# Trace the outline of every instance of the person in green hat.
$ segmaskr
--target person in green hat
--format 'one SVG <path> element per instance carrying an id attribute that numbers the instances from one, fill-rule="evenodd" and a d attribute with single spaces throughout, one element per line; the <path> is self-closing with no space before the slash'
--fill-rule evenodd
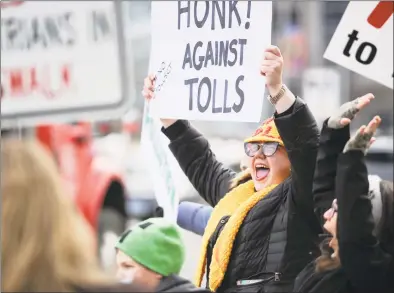
<path id="1" fill-rule="evenodd" d="M 136 225 L 123 233 L 116 245 L 117 278 L 124 283 L 134 283 L 158 292 L 173 291 L 173 290 L 192 291 L 199 290 L 188 281 L 177 276 L 180 272 L 185 259 L 185 246 L 180 233 L 176 225 L 169 222 L 163 218 L 151 218 Z"/>

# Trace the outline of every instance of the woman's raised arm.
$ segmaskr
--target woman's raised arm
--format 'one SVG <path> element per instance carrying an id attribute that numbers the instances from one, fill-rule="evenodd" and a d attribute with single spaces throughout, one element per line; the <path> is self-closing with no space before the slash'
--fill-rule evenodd
<path id="1" fill-rule="evenodd" d="M 365 154 L 369 146 L 373 140 L 372 136 L 380 122 L 380 117 L 375 117 L 370 123 L 366 129 L 364 125 L 355 136 L 351 138 L 345 147 L 344 152 L 338 159 L 338 167 L 336 181 L 336 192 L 338 204 L 338 214 L 337 235 L 339 246 L 339 253 L 342 266 L 347 276 L 357 292 L 384 292 L 385 289 L 390 288 L 389 283 L 393 284 L 392 279 L 394 271 L 394 264 L 392 256 L 382 250 L 376 237 L 373 232 L 375 225 L 372 213 L 372 208 L 371 201 L 368 195 L 369 191 L 368 172 L 364 160 Z"/>
<path id="2" fill-rule="evenodd" d="M 237 174 L 230 169 L 226 168 L 218 161 L 213 153 L 207 140 L 197 130 L 192 127 L 188 121 L 183 120 L 161 119 L 163 126 L 162 131 L 170 140 L 170 149 L 175 157 L 184 173 L 203 199 L 208 202 L 211 206 L 215 206 L 220 199 L 227 193 L 230 187 L 231 181 Z M 152 74 L 145 79 L 143 93 L 144 97 L 148 100 L 154 97 L 154 83 L 155 79 Z"/>

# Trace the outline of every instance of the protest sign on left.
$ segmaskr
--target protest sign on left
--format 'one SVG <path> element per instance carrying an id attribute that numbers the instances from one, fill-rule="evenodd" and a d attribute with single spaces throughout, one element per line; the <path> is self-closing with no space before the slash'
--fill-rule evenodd
<path id="1" fill-rule="evenodd" d="M 30 125 L 46 123 L 75 121 L 79 119 L 94 118 L 120 114 L 129 107 L 130 100 L 127 93 L 127 71 L 124 65 L 127 63 L 123 48 L 123 35 L 120 15 L 121 7 L 117 1 L 95 2 L 84 1 L 70 2 L 61 2 L 41 1 L 18 1 L 19 5 L 2 5 L 1 14 L 1 105 L 2 127 L 14 126 L 17 120 L 18 125 Z"/>
<path id="2" fill-rule="evenodd" d="M 267 1 L 153 1 L 152 6 L 152 44 L 151 59 L 156 61 L 155 67 L 159 68 L 163 64 L 163 72 L 156 82 L 156 98 L 151 105 L 153 113 L 162 118 L 171 118 L 197 120 L 217 120 L 256 122 L 260 120 L 265 89 L 265 79 L 260 75 L 259 68 L 264 49 L 271 43 L 272 3 Z"/>
<path id="3" fill-rule="evenodd" d="M 176 223 L 178 213 L 179 197 L 179 188 L 177 188 L 177 182 L 175 179 L 175 171 L 179 170 L 180 168 L 168 147 L 169 141 L 161 132 L 162 125 L 157 117 L 152 116 L 151 109 L 151 101 L 145 101 L 141 138 L 141 154 L 144 158 L 146 162 L 146 167 L 150 174 L 154 189 L 156 201 L 161 208 L 163 208 L 164 213 L 164 217 L 168 220 Z M 158 76 L 163 76 L 165 68 L 164 63 L 158 68 L 152 67 L 155 63 L 152 59 L 150 62 L 149 71 L 154 73 Z"/>

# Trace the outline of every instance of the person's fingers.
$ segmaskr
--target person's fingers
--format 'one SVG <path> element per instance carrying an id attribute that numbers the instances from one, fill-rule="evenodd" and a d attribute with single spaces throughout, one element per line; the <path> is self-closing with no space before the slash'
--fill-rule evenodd
<path id="1" fill-rule="evenodd" d="M 346 125 L 350 124 L 351 120 L 347 118 L 343 118 L 340 120 L 340 124 L 343 126 L 347 126 Z"/>
<path id="2" fill-rule="evenodd" d="M 265 50 L 265 52 L 269 52 L 277 56 L 278 57 L 282 57 L 280 50 L 277 46 L 271 45 Z"/>
<path id="3" fill-rule="evenodd" d="M 262 61 L 261 66 L 268 66 L 277 67 L 279 64 L 280 63 L 276 60 L 270 60 L 266 59 Z"/>
<path id="4" fill-rule="evenodd" d="M 273 75 L 274 73 L 270 71 L 270 72 L 265 73 L 264 76 L 268 77 Z"/>
<path id="5" fill-rule="evenodd" d="M 366 129 L 366 125 L 362 125 L 359 129 L 357 133 L 358 134 L 363 135 L 364 134 Z"/>
<path id="6" fill-rule="evenodd" d="M 369 123 L 367 127 L 366 128 L 365 132 L 370 133 L 375 133 L 381 122 L 381 120 L 379 116 L 375 116 Z"/>
<path id="7" fill-rule="evenodd" d="M 144 97 L 144 98 L 149 99 L 153 98 L 154 94 L 153 92 L 144 90 L 143 89 L 142 94 Z"/>
<path id="8" fill-rule="evenodd" d="M 278 60 L 279 58 L 278 56 L 271 52 L 266 52 L 268 51 L 264 52 L 264 60 Z"/>
<path id="9" fill-rule="evenodd" d="M 373 137 L 370 139 L 369 146 L 369 147 L 377 140 L 375 139 L 377 138 Z"/>
<path id="10" fill-rule="evenodd" d="M 271 66 L 261 66 L 260 69 L 261 73 L 264 75 L 272 74 L 274 72 L 274 68 Z"/>
<path id="11" fill-rule="evenodd" d="M 146 77 L 144 80 L 144 88 L 149 89 L 151 89 L 153 87 L 153 83 L 151 79 L 149 78 L 151 77 Z"/>
<path id="12" fill-rule="evenodd" d="M 152 82 L 155 81 L 156 77 L 156 75 L 154 74 L 149 74 L 148 77 Z"/>
<path id="13" fill-rule="evenodd" d="M 373 94 L 369 93 L 363 96 L 358 98 L 357 100 L 358 102 L 356 106 L 359 110 L 363 109 L 366 106 L 375 98 Z"/>

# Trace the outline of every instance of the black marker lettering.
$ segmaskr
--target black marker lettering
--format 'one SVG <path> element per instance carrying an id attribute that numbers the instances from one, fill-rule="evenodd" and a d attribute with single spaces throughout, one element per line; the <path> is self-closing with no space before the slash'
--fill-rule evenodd
<path id="1" fill-rule="evenodd" d="M 205 59 L 204 67 L 206 68 L 208 64 L 208 61 L 210 61 L 212 66 L 214 65 L 214 61 L 213 57 L 214 58 L 213 54 L 212 43 L 210 40 L 207 44 L 207 49 Z"/>
<path id="2" fill-rule="evenodd" d="M 200 41 L 198 41 L 195 46 L 193 52 L 193 61 L 194 69 L 196 69 L 198 71 L 202 68 L 204 60 L 204 56 L 199 56 L 198 58 L 199 62 L 198 64 L 196 60 L 197 58 L 197 51 L 198 47 L 202 47 L 203 43 Z"/>
<path id="3" fill-rule="evenodd" d="M 190 85 L 189 90 L 189 110 L 192 111 L 193 109 L 193 84 L 198 83 L 199 79 L 197 78 L 192 78 L 194 79 L 185 80 L 184 84 L 186 85 Z"/>
<path id="4" fill-rule="evenodd" d="M 232 28 L 232 23 L 233 13 L 237 19 L 238 25 L 242 24 L 241 23 L 241 19 L 239 13 L 239 12 L 236 6 L 238 2 L 239 1 L 229 1 L 229 22 L 228 27 L 231 28 Z"/>
<path id="5" fill-rule="evenodd" d="M 181 15 L 185 13 L 187 13 L 187 28 L 191 27 L 190 26 L 190 1 L 187 1 L 187 6 L 185 7 L 181 7 L 181 4 L 186 1 L 178 1 L 178 30 L 182 29 L 181 28 Z"/>
<path id="6" fill-rule="evenodd" d="M 377 53 L 377 47 L 374 45 L 368 42 L 363 42 L 359 47 L 356 52 L 355 59 L 360 63 L 367 65 L 371 64 L 375 57 Z M 370 51 L 367 58 L 365 59 L 362 58 L 362 56 L 366 47 L 370 47 Z"/>
<path id="7" fill-rule="evenodd" d="M 213 84 L 213 88 L 212 105 L 212 113 L 222 113 L 223 110 L 222 107 L 216 107 L 216 103 L 214 102 L 216 102 L 215 97 L 216 99 L 216 87 L 217 81 L 218 80 L 214 79 Z"/>
<path id="8" fill-rule="evenodd" d="M 204 25 L 208 17 L 210 9 L 209 10 L 209 6 L 210 8 L 209 3 L 210 5 L 209 1 L 204 1 L 205 5 L 205 10 L 204 15 L 201 21 L 197 19 L 198 3 L 203 3 L 203 1 L 195 1 L 194 4 L 194 20 L 197 27 L 198 28 L 202 28 Z"/>
<path id="9" fill-rule="evenodd" d="M 234 103 L 232 108 L 234 111 L 234 112 L 238 113 L 241 111 L 244 104 L 244 92 L 239 86 L 240 82 L 244 80 L 244 76 L 242 75 L 238 77 L 236 81 L 236 91 L 240 98 L 240 101 L 238 105 Z"/>
<path id="10" fill-rule="evenodd" d="M 239 65 L 241 65 L 242 67 L 243 63 L 244 49 L 244 45 L 248 44 L 247 43 L 247 39 L 239 39 L 240 49 L 240 58 Z"/>
<path id="11" fill-rule="evenodd" d="M 229 45 L 229 41 L 227 40 L 226 42 L 222 41 L 220 42 L 219 59 L 219 64 L 217 65 L 227 67 L 228 55 Z"/>
<path id="12" fill-rule="evenodd" d="M 223 113 L 230 113 L 231 111 L 231 107 L 228 107 L 227 105 L 228 89 L 228 81 L 226 78 L 225 82 L 224 95 L 224 108 Z"/>
<path id="13" fill-rule="evenodd" d="M 183 62 L 182 69 L 185 69 L 186 64 L 188 63 L 190 67 L 190 69 L 193 68 L 191 56 L 191 51 L 189 42 L 186 46 L 184 58 Z"/>
<path id="14" fill-rule="evenodd" d="M 228 64 L 230 66 L 234 66 L 237 61 L 237 52 L 236 48 L 233 47 L 236 45 L 237 45 L 237 39 L 232 39 L 234 40 L 231 40 L 229 47 L 230 52 L 234 55 L 234 57 L 233 61 L 230 61 L 229 59 Z"/>
<path id="15" fill-rule="evenodd" d="M 207 77 L 204 77 L 201 81 L 198 90 L 197 104 L 199 112 L 204 113 L 208 108 L 210 103 L 211 97 L 211 92 L 212 94 L 211 87 L 211 83 L 209 78 Z M 208 93 L 207 100 L 205 106 L 201 105 L 201 91 L 202 87 L 205 83 L 207 85 Z"/>
<path id="16" fill-rule="evenodd" d="M 226 1 L 212 1 L 212 17 L 211 30 L 215 30 L 216 29 L 215 24 L 215 19 L 216 13 L 215 13 L 216 11 L 220 22 L 221 28 L 224 29 L 225 27 L 226 13 Z M 220 9 L 219 4 L 220 2 L 222 5 L 222 7 Z"/>
<path id="17" fill-rule="evenodd" d="M 350 57 L 350 51 L 354 43 L 354 42 L 358 40 L 358 31 L 354 30 L 353 31 L 352 33 L 348 35 L 349 39 L 344 49 L 343 54 L 348 57 Z"/>

